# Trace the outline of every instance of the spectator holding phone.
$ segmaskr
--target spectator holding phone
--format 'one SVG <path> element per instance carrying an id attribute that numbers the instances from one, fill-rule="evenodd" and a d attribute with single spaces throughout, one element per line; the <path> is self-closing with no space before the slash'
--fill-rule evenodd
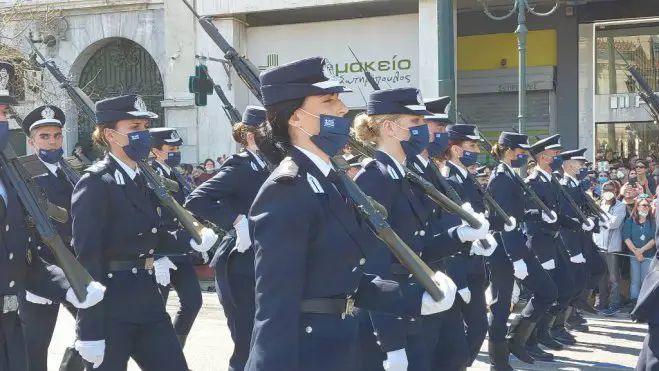
<path id="1" fill-rule="evenodd" d="M 642 194 L 637 197 L 635 205 L 630 216 L 626 221 L 623 231 L 623 236 L 624 242 L 627 247 L 633 254 L 630 258 L 631 272 L 631 281 L 630 296 L 633 301 L 637 300 L 643 280 L 649 270 L 651 261 L 655 253 L 655 227 L 650 213 L 651 207 L 651 199 L 647 194 Z"/>
<path id="2" fill-rule="evenodd" d="M 650 195 L 654 195 L 657 186 L 655 181 L 653 177 L 648 175 L 647 171 L 649 166 L 647 161 L 642 160 L 638 160 L 636 163 L 635 168 L 637 176 L 637 180 L 639 184 L 643 187 L 643 192 Z"/>

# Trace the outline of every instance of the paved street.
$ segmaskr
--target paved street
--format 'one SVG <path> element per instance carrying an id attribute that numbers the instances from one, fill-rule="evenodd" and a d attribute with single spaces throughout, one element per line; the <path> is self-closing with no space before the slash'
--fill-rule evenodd
<path id="1" fill-rule="evenodd" d="M 614 318 L 589 317 L 590 332 L 586 334 L 575 332 L 579 344 L 564 351 L 557 352 L 557 363 L 537 363 L 533 365 L 526 365 L 513 359 L 513 367 L 517 370 L 598 370 L 633 369 L 646 331 L 645 326 L 629 322 L 627 314 L 621 314 Z M 191 370 L 198 371 L 225 371 L 232 346 L 228 330 L 215 293 L 204 293 L 204 305 L 192 331 L 185 349 L 186 356 Z M 54 339 L 50 349 L 49 370 L 57 370 L 65 347 L 72 342 L 74 335 L 74 321 L 66 311 L 61 311 Z M 487 344 L 484 344 L 478 360 L 470 370 L 487 370 Z M 171 294 L 168 305 L 170 315 L 175 309 L 174 304 L 178 300 L 176 296 Z M 129 371 L 140 370 L 136 365 L 131 364 Z"/>

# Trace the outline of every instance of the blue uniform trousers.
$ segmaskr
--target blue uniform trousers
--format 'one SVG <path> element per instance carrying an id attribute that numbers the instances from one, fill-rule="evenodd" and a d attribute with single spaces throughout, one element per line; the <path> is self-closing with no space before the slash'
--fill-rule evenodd
<path id="1" fill-rule="evenodd" d="M 574 296 L 574 291 L 575 283 L 571 269 L 569 260 L 566 259 L 566 255 L 560 252 L 556 252 L 554 260 L 555 260 L 555 269 L 548 271 L 557 289 L 558 294 L 556 302 L 549 308 L 549 312 L 551 315 L 555 315 L 560 311 L 566 309 Z"/>
<path id="2" fill-rule="evenodd" d="M 24 338 L 19 317 L 16 311 L 5 314 L 0 314 L 0 371 L 27 371 L 27 365 L 26 352 Z"/>
<path id="3" fill-rule="evenodd" d="M 487 278 L 483 258 L 479 256 L 469 256 L 468 263 L 467 286 L 471 293 L 471 299 L 468 304 L 463 301 L 461 296 L 458 294 L 456 300 L 460 302 L 465 325 L 466 337 L 471 358 L 469 364 L 477 356 L 480 349 L 486 336 L 488 326 L 485 293 L 487 285 Z"/>
<path id="4" fill-rule="evenodd" d="M 60 308 L 60 304 L 56 303 L 48 305 L 35 304 L 27 301 L 24 295 L 20 295 L 20 308 L 19 315 L 21 320 L 28 358 L 28 371 L 48 371 L 48 350 L 56 324 L 58 315 Z M 67 302 L 62 304 L 69 312 L 75 318 L 77 311 L 72 305 Z"/>
<path id="5" fill-rule="evenodd" d="M 175 316 L 173 324 L 177 335 L 188 335 L 201 308 L 202 304 L 202 300 L 201 291 L 198 278 L 193 264 L 189 257 L 186 256 L 181 259 L 173 260 L 178 270 L 170 270 L 171 287 L 177 292 L 179 299 L 179 309 Z M 160 287 L 161 293 L 166 304 L 169 295 L 170 287 Z"/>
<path id="6" fill-rule="evenodd" d="M 105 317 L 106 348 L 103 363 L 97 368 L 92 368 L 91 364 L 85 362 L 87 371 L 126 371 L 129 358 L 133 358 L 142 371 L 188 371 L 187 363 L 177 339 L 169 316 L 165 315 L 161 320 L 147 324 L 136 324 L 120 321 Z"/>
<path id="7" fill-rule="evenodd" d="M 386 359 L 386 354 L 381 349 L 378 344 L 377 339 L 373 332 L 373 327 L 366 321 L 360 322 L 360 334 L 359 334 L 362 371 L 384 371 L 383 363 Z M 429 359 L 422 331 L 411 331 L 407 336 L 405 349 L 408 362 L 408 370 L 430 371 Z M 360 311 L 359 315 L 368 316 L 367 311 Z M 410 319 L 401 319 L 407 321 Z"/>
<path id="8" fill-rule="evenodd" d="M 456 300 L 452 308 L 447 311 L 428 316 L 424 316 L 423 321 L 423 329 L 431 371 L 453 371 L 462 370 L 466 365 L 470 359 L 470 350 L 467 343 L 460 303 Z"/>

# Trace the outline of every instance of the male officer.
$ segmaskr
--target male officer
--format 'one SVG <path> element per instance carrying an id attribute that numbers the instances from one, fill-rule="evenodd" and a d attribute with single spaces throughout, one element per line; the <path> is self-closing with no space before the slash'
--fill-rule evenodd
<path id="1" fill-rule="evenodd" d="M 184 346 L 189 333 L 202 304 L 201 290 L 191 257 L 187 254 L 172 256 L 165 256 L 158 259 L 154 262 L 155 273 L 157 282 L 162 285 L 161 292 L 166 303 L 170 289 L 170 284 L 176 291 L 179 297 L 180 307 L 175 317 L 173 324 L 182 347 Z M 152 152 L 155 156 L 155 160 L 150 165 L 162 176 L 179 184 L 179 190 L 172 195 L 180 205 L 184 204 L 186 195 L 184 191 L 185 185 L 178 180 L 173 167 L 179 165 L 181 160 L 181 155 L 179 147 L 184 143 L 176 130 L 171 128 L 154 128 L 150 130 L 152 141 Z M 175 217 L 166 209 L 161 209 L 163 216 L 163 222 L 168 230 L 174 231 L 180 228 Z"/>
<path id="2" fill-rule="evenodd" d="M 96 281 L 87 286 L 87 299 L 83 302 L 78 301 L 60 269 L 53 267 L 46 270 L 44 263 L 37 255 L 35 246 L 25 221 L 25 212 L 20 203 L 19 195 L 10 183 L 3 169 L 0 169 L 0 225 L 5 227 L 0 229 L 0 308 L 0 345 L 0 370 L 25 371 L 28 363 L 25 343 L 20 319 L 18 315 L 19 295 L 24 295 L 26 289 L 33 294 L 34 301 L 62 301 L 67 300 L 79 308 L 91 307 L 102 300 L 105 288 Z M 9 84 L 13 80 L 14 72 L 13 66 L 6 62 L 0 62 L 0 149 L 4 149 L 8 144 L 9 127 L 7 117 L 9 107 L 18 103 L 9 92 Z"/>
<path id="3" fill-rule="evenodd" d="M 63 154 L 62 144 L 63 140 L 62 129 L 65 123 L 65 116 L 62 110 L 56 106 L 46 105 L 38 108 L 29 113 L 22 122 L 22 127 L 25 133 L 29 137 L 28 142 L 48 171 L 40 176 L 35 177 L 36 183 L 44 190 L 49 201 L 54 204 L 69 211 L 73 186 L 60 167 L 59 162 Z M 30 291 L 26 291 L 25 296 L 20 296 L 20 317 L 23 323 L 23 330 L 27 347 L 30 371 L 47 371 L 47 364 L 48 349 L 52 337 L 60 307 L 58 302 L 38 297 Z M 56 264 L 56 260 L 51 252 L 35 233 L 33 237 L 38 255 L 50 264 Z M 64 222 L 52 221 L 58 232 L 68 247 L 71 242 L 71 218 Z M 78 363 L 78 369 L 82 369 L 82 361 L 73 348 L 68 348 L 65 356 L 66 362 L 72 366 Z M 63 301 L 64 306 L 75 318 L 76 310 L 70 303 Z"/>

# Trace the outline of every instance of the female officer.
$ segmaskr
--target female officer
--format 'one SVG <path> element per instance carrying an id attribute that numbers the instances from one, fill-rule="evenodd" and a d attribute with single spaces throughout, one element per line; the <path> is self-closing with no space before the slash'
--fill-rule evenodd
<path id="1" fill-rule="evenodd" d="M 225 314 L 234 344 L 234 350 L 229 362 L 229 371 L 242 371 L 247 360 L 252 332 L 255 308 L 254 299 L 254 255 L 249 234 L 247 216 L 250 207 L 259 189 L 268 176 L 269 172 L 263 159 L 258 155 L 259 149 L 255 142 L 256 129 L 265 121 L 265 109 L 249 105 L 243 114 L 242 122 L 233 125 L 233 137 L 243 148 L 242 152 L 231 157 L 223 163 L 217 174 L 194 190 L 189 197 L 185 206 L 195 215 L 211 222 L 225 230 L 233 229 L 235 233 L 232 238 L 225 238 L 210 264 L 215 268 L 215 278 L 218 295 Z"/>
<path id="2" fill-rule="evenodd" d="M 387 210 L 389 223 L 401 238 L 420 256 L 424 251 L 428 220 L 433 210 L 425 200 L 430 200 L 418 190 L 414 191 L 405 177 L 403 166 L 407 156 L 414 156 L 427 147 L 429 142 L 428 126 L 423 123 L 423 115 L 429 115 L 422 102 L 418 101 L 419 91 L 413 88 L 379 90 L 370 96 L 367 113 L 356 117 L 354 130 L 358 139 L 367 144 L 375 143 L 377 147 L 375 158 L 365 165 L 356 178 L 356 183 L 370 196 L 381 204 Z M 372 312 L 369 317 L 367 313 L 360 313 L 362 321 L 360 339 L 362 343 L 363 370 L 382 370 L 383 353 L 386 353 L 385 369 L 390 370 L 405 370 L 408 363 L 410 370 L 430 370 L 429 356 L 426 352 L 420 315 L 406 318 Z M 372 258 L 372 264 L 366 267 L 367 271 L 398 282 L 402 285 L 407 285 L 411 282 L 408 271 L 401 266 L 390 252 L 381 250 L 378 258 Z M 482 230 L 487 231 L 487 226 Z"/>
<path id="3" fill-rule="evenodd" d="M 89 309 L 79 310 L 77 319 L 78 337 L 76 348 L 82 357 L 100 371 L 111 370 L 126 370 L 128 360 L 131 356 L 143 370 L 158 370 L 187 371 L 187 365 L 180 345 L 162 300 L 153 273 L 153 255 L 158 247 L 160 253 L 181 252 L 181 241 L 187 240 L 186 233 L 178 233 L 177 239 L 162 227 L 153 192 L 149 190 L 144 177 L 137 166 L 137 162 L 146 158 L 151 150 L 148 120 L 157 116 L 147 110 L 141 97 L 132 95 L 110 98 L 96 103 L 97 126 L 93 136 L 95 142 L 110 150 L 105 158 L 87 170 L 75 187 L 72 198 L 73 240 L 78 259 L 94 278 L 104 283 L 107 288 L 105 299 L 101 304 Z M 190 240 L 190 247 L 202 252 L 208 250 L 218 237 L 211 231 L 204 228 L 201 232 L 203 242 L 199 245 Z"/>
<path id="4" fill-rule="evenodd" d="M 557 297 L 557 290 L 550 277 L 537 259 L 526 246 L 526 242 L 520 228 L 509 228 L 499 215 L 493 212 L 490 217 L 491 225 L 497 240 L 503 247 L 486 260 L 492 289 L 493 302 L 490 306 L 488 351 L 492 370 L 512 370 L 508 361 L 510 351 L 523 362 L 533 363 L 533 359 L 527 352 L 524 345 L 536 323 Z M 525 221 L 525 194 L 515 177 L 514 168 L 518 168 L 527 163 L 529 145 L 527 136 L 521 134 L 502 132 L 497 143 L 492 150 L 492 154 L 502 162 L 493 172 L 488 188 L 494 199 L 510 217 L 515 219 L 518 225 Z M 526 307 L 514 321 L 510 329 L 510 345 L 506 342 L 507 322 L 510 312 L 511 297 L 515 278 L 519 279 L 533 294 Z"/>
<path id="5" fill-rule="evenodd" d="M 248 371 L 359 371 L 358 322 L 352 315 L 353 305 L 366 309 L 406 315 L 428 314 L 438 312 L 451 306 L 455 295 L 450 280 L 438 273 L 435 277 L 445 297 L 437 303 L 417 285 L 402 285 L 364 273 L 364 266 L 373 251 L 386 249 L 358 216 L 352 205 L 346 202 L 344 185 L 330 162 L 330 156 L 336 155 L 347 143 L 351 120 L 343 117 L 348 110 L 337 94 L 348 90 L 324 74 L 325 60 L 318 57 L 296 61 L 264 72 L 261 76 L 263 98 L 274 144 L 288 154 L 262 186 L 250 210 L 249 225 L 255 255 L 256 309 L 250 354 L 246 367 Z"/>

